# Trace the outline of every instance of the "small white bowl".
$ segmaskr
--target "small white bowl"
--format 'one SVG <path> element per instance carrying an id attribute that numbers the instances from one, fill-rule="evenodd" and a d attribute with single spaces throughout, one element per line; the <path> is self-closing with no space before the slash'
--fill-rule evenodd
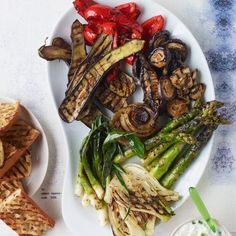
<path id="1" fill-rule="evenodd" d="M 200 219 L 190 219 L 192 220 L 188 220 L 183 223 L 176 228 L 175 229 L 171 234 L 171 236 L 175 236 L 175 235 L 180 228 L 186 224 L 187 224 L 195 220 L 202 220 Z M 228 236 L 232 236 L 230 232 L 226 229 L 226 227 L 221 224 L 219 224 L 218 220 L 217 223 L 228 235 Z"/>

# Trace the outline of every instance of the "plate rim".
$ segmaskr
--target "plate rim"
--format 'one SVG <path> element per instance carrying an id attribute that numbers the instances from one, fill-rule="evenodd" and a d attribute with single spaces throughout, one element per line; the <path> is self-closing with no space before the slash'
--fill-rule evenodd
<path id="1" fill-rule="evenodd" d="M 198 50 L 201 54 L 204 61 L 207 66 L 207 73 L 210 75 L 209 79 L 213 90 L 211 92 L 212 96 L 212 100 L 216 98 L 212 75 L 207 61 L 202 49 L 199 43 L 196 38 L 191 31 L 181 19 L 177 16 L 170 10 L 161 4 L 157 2 L 154 0 L 149 0 L 151 4 L 155 4 L 165 10 L 167 14 L 171 16 L 173 18 L 178 20 L 189 34 L 190 34 L 195 43 L 198 48 Z M 68 140 L 65 126 L 62 123 L 62 121 L 60 121 L 62 125 L 66 143 L 67 155 L 68 153 L 67 159 L 65 163 L 65 171 L 64 175 L 65 177 L 63 182 L 61 206 L 63 219 L 68 228 L 72 231 L 71 232 L 75 233 L 70 225 L 67 218 L 63 215 L 65 215 L 65 209 L 66 207 L 64 203 L 65 196 L 64 192 L 65 190 L 66 180 L 69 175 L 70 169 L 69 167 L 71 159 L 70 156 L 69 147 L 70 145 Z M 201 175 L 197 181 L 195 186 L 198 186 L 200 182 L 203 177 L 209 162 L 213 151 L 213 145 L 215 137 L 215 133 L 214 133 L 209 141 L 209 155 L 205 164 Z M 55 36 L 58 27 L 67 15 L 68 14 L 74 10 L 74 7 L 70 7 L 65 12 L 61 14 L 59 19 L 55 25 L 51 34 L 49 38 L 49 41 L 51 41 L 53 36 Z M 53 88 L 52 84 L 50 80 L 50 62 L 47 62 L 47 72 L 49 83 L 50 88 L 55 106 L 57 107 L 55 97 L 53 94 Z M 181 204 L 174 210 L 179 210 L 185 205 L 187 200 L 189 199 L 189 195 L 188 195 Z"/>
<path id="2" fill-rule="evenodd" d="M 40 135 L 45 143 L 45 147 L 44 145 L 46 155 L 44 161 L 44 171 L 43 176 L 41 180 L 33 189 L 33 191 L 29 191 L 29 196 L 33 196 L 40 188 L 42 184 L 45 179 L 47 173 L 49 160 L 49 147 L 47 137 L 45 132 L 41 124 L 38 119 L 31 110 L 21 103 L 20 99 L 16 99 L 5 96 L 0 96 L 0 102 L 6 100 L 6 102 L 15 102 L 19 101 L 20 102 L 20 106 L 28 113 L 30 117 L 37 126 L 36 128 L 38 129 L 39 127 Z M 30 177 L 26 177 L 25 179 L 29 178 Z M 32 167 L 32 171 L 33 173 L 33 169 Z M 21 114 L 21 111 L 20 112 Z"/>

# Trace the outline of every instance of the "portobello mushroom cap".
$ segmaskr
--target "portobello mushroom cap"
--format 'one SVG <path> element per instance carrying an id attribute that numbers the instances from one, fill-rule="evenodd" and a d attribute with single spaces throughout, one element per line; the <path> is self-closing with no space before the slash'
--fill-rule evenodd
<path id="1" fill-rule="evenodd" d="M 154 112 L 144 104 L 140 103 L 135 103 L 129 105 L 125 108 L 120 109 L 119 111 L 115 113 L 112 119 L 112 123 L 114 127 L 114 128 L 129 132 L 135 132 L 137 136 L 142 137 L 147 137 L 154 133 L 157 129 L 157 124 Z"/>
<path id="2" fill-rule="evenodd" d="M 180 99 L 176 99 L 169 101 L 167 104 L 167 110 L 169 114 L 173 117 L 177 117 L 184 114 L 188 112 L 188 105 L 184 100 Z"/>
<path id="3" fill-rule="evenodd" d="M 170 51 L 166 48 L 160 47 L 156 48 L 150 53 L 149 60 L 150 64 L 158 68 L 162 68 L 166 66 L 170 61 L 171 59 L 171 55 Z"/>
<path id="4" fill-rule="evenodd" d="M 149 42 L 149 50 L 151 51 L 156 48 L 162 46 L 165 42 L 169 40 L 170 36 L 170 32 L 166 30 L 164 30 L 160 32 L 156 32 L 153 36 Z"/>
<path id="5" fill-rule="evenodd" d="M 188 49 L 185 43 L 178 39 L 173 39 L 169 40 L 161 46 L 168 48 L 171 51 L 173 55 L 171 56 L 175 57 L 176 60 L 180 60 L 181 62 L 185 62 L 186 58 L 187 60 L 188 53 Z"/>

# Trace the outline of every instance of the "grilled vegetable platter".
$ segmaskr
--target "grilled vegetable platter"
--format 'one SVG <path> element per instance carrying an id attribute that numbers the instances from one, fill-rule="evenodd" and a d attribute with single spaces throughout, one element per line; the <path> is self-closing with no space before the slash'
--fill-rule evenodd
<path id="1" fill-rule="evenodd" d="M 175 216 L 175 205 L 180 202 L 184 191 L 186 192 L 189 186 L 182 186 L 183 192 L 176 187 L 190 171 L 219 125 L 227 125 L 229 122 L 217 112 L 225 105 L 213 99 L 209 100 L 205 98 L 214 98 L 208 90 L 207 84 L 213 85 L 202 78 L 206 77 L 203 72 L 210 76 L 205 59 L 202 59 L 203 71 L 192 63 L 191 57 L 204 58 L 200 49 L 192 50 L 192 45 L 199 47 L 193 38 L 190 43 L 173 33 L 173 27 L 168 28 L 170 18 L 174 22 L 171 14 L 163 8 L 163 14 L 153 14 L 143 20 L 142 14 L 150 10 L 138 2 L 129 2 L 110 6 L 109 2 L 105 0 L 101 3 L 90 0 L 75 0 L 72 25 L 61 35 L 55 35 L 50 42 L 40 47 L 38 51 L 39 56 L 48 61 L 60 71 L 61 67 L 66 68 L 67 75 L 63 74 L 63 83 L 54 77 L 52 83 L 61 94 L 55 98 L 58 105 L 58 114 L 63 122 L 68 138 L 72 142 L 68 145 L 75 150 L 70 157 L 77 160 L 72 163 L 78 163 L 78 167 L 72 166 L 76 172 L 73 183 L 74 193 L 78 206 L 92 206 L 98 214 L 101 225 L 110 224 L 113 234 L 117 236 L 129 235 L 136 236 L 154 235 L 155 224 L 166 221 Z M 83 140 L 79 146 L 76 139 L 76 135 Z M 202 169 L 207 164 L 205 160 Z M 80 214 L 86 214 L 84 209 Z M 68 137 L 73 134 L 73 139 Z M 190 34 L 186 29 L 186 35 Z"/>

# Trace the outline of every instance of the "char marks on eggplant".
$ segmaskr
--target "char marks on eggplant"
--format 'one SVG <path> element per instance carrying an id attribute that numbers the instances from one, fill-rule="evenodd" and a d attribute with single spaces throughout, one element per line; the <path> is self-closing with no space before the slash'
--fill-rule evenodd
<path id="1" fill-rule="evenodd" d="M 146 59 L 144 55 L 140 55 L 140 60 L 142 64 L 140 76 L 140 80 L 144 94 L 144 103 L 148 105 L 155 113 L 157 113 L 161 103 L 160 95 L 159 91 L 160 81 L 157 74 L 154 69 L 150 66 Z"/>
<path id="2" fill-rule="evenodd" d="M 59 113 L 62 119 L 67 122 L 71 122 L 77 118 L 88 101 L 90 96 L 91 96 L 101 81 L 104 75 L 108 72 L 111 67 L 124 58 L 136 53 L 143 49 L 144 45 L 144 40 L 133 39 L 120 47 L 113 50 L 106 54 L 95 63 L 88 69 L 85 72 L 80 80 L 75 87 L 71 92 L 70 95 L 65 98 L 59 108 Z"/>
<path id="3" fill-rule="evenodd" d="M 93 47 L 88 55 L 79 65 L 73 77 L 68 86 L 66 93 L 67 97 L 69 95 L 80 81 L 82 77 L 86 70 L 88 70 L 89 66 L 90 66 L 96 62 L 103 54 L 105 54 L 111 50 L 112 40 L 112 35 L 101 34 L 97 40 L 96 41 Z"/>
<path id="4" fill-rule="evenodd" d="M 83 25 L 77 20 L 75 20 L 72 25 L 71 27 L 71 31 L 72 49 L 72 53 L 71 62 L 68 73 L 68 81 L 70 82 L 72 79 L 77 69 L 79 64 L 85 59 L 87 55 L 84 37 Z"/>

